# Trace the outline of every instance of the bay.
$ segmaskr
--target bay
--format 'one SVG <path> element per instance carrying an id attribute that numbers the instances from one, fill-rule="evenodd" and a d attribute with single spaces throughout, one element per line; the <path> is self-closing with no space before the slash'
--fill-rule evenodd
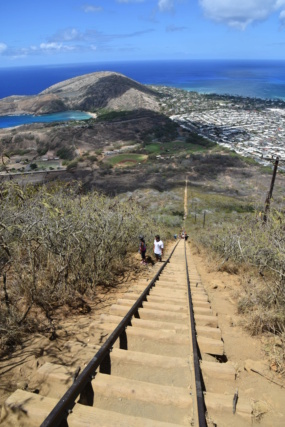
<path id="1" fill-rule="evenodd" d="M 0 116 L 0 128 L 6 128 L 18 126 L 25 124 L 38 123 L 64 122 L 68 121 L 77 120 L 87 120 L 92 117 L 87 113 L 79 111 L 66 111 L 64 112 L 56 113 L 37 116 L 33 115 L 18 115 L 4 116 Z"/>

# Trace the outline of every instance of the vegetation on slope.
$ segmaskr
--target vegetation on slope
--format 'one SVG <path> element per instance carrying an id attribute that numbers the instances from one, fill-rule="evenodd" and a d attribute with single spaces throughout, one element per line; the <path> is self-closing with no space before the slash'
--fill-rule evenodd
<path id="1" fill-rule="evenodd" d="M 96 291 L 96 286 L 114 286 L 126 270 L 129 260 L 128 254 L 137 248 L 139 234 L 144 233 L 147 240 L 152 239 L 154 233 L 163 231 L 140 208 L 131 198 L 120 200 L 116 197 L 111 199 L 94 192 L 84 195 L 80 191 L 80 187 L 58 185 L 21 188 L 17 184 L 9 183 L 1 186 L 0 235 L 0 263 L 2 280 L 0 306 L 1 345 L 16 342 L 18 336 L 25 331 L 43 330 L 45 324 L 52 331 L 55 327 L 52 321 L 54 310 L 64 304 L 71 304 L 77 298 L 87 294 L 92 297 Z"/>
<path id="2" fill-rule="evenodd" d="M 211 255 L 218 270 L 227 271 L 233 274 L 240 273 L 242 278 L 240 291 L 236 294 L 238 305 L 238 312 L 244 315 L 243 323 L 249 332 L 255 335 L 269 332 L 272 336 L 279 337 L 279 341 L 274 340 L 269 349 L 270 357 L 274 359 L 274 364 L 279 371 L 285 374 L 285 274 L 285 215 L 282 209 L 272 208 L 265 223 L 263 219 L 263 214 L 258 211 L 253 211 L 253 206 L 232 198 L 230 205 L 229 198 L 220 195 L 212 198 L 211 208 L 206 214 L 205 223 L 203 228 L 204 212 L 195 207 L 188 221 L 188 227 L 191 232 L 191 238 L 200 247 L 207 248 L 207 253 Z M 200 195 L 200 200 L 204 197 Z"/>

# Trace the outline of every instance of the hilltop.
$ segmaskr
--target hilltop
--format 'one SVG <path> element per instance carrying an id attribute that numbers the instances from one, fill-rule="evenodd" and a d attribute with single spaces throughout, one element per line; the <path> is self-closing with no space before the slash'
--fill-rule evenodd
<path id="1" fill-rule="evenodd" d="M 157 111 L 159 110 L 158 100 L 158 96 L 157 92 L 119 73 L 105 71 L 79 76 L 53 85 L 37 95 L 29 96 L 19 96 L 15 95 L 0 100 L 0 115 L 19 114 L 46 114 L 69 110 L 95 111 L 103 108 L 113 110 L 130 110 L 142 108 Z"/>

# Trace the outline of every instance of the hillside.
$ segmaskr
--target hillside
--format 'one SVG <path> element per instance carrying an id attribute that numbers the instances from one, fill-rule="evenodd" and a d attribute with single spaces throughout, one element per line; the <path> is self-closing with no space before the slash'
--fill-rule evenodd
<path id="1" fill-rule="evenodd" d="M 105 71 L 93 73 L 73 78 L 53 85 L 37 95 L 33 96 L 11 96 L 0 100 L 0 115 L 17 114 L 45 114 L 69 110 L 95 111 L 103 108 L 115 110 L 121 109 L 130 110 L 143 108 L 157 111 L 159 110 L 157 93 L 143 85 L 136 82 L 118 73 Z"/>

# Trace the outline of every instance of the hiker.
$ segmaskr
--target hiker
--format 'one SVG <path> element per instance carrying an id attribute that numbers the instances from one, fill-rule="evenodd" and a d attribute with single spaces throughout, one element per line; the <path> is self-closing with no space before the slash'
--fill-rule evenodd
<path id="1" fill-rule="evenodd" d="M 156 258 L 156 261 L 162 261 L 163 250 L 164 246 L 162 240 L 161 242 L 160 237 L 161 236 L 157 235 L 155 237 L 153 250 Z"/>
<path id="2" fill-rule="evenodd" d="M 141 264 L 147 265 L 146 261 L 145 257 L 146 251 L 146 244 L 144 239 L 143 236 L 140 236 L 139 252 L 140 252 L 142 259 Z"/>
<path id="3" fill-rule="evenodd" d="M 189 234 L 185 233 L 185 241 L 187 241 L 189 236 L 187 235 Z"/>

